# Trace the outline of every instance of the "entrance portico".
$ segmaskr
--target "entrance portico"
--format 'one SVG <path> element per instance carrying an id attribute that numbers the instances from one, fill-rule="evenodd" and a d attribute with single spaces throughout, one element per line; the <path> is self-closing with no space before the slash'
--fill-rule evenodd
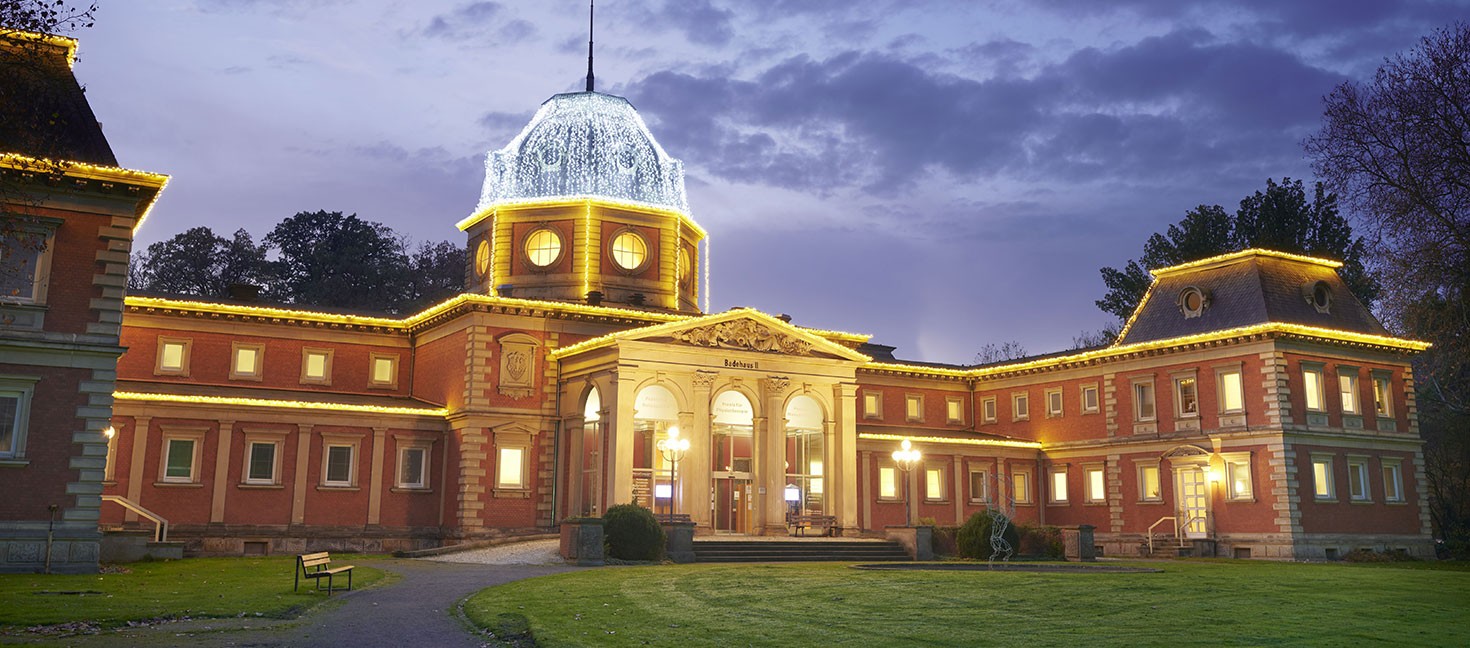
<path id="1" fill-rule="evenodd" d="M 564 416 L 561 468 L 570 479 L 561 499 L 569 515 L 599 514 L 612 504 L 634 501 L 659 511 L 670 510 L 690 516 L 702 533 L 785 534 L 788 511 L 833 515 L 844 530 L 858 528 L 855 369 L 869 358 L 848 347 L 754 310 L 738 310 L 590 340 L 552 353 L 561 364 L 561 406 Z M 667 487 L 675 473 L 653 446 L 674 426 L 691 444 L 677 468 L 677 483 Z"/>

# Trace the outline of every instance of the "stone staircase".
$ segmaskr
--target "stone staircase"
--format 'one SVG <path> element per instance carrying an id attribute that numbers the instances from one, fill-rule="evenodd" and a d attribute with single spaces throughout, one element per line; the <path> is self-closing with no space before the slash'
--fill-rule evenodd
<path id="1" fill-rule="evenodd" d="M 911 559 L 901 544 L 893 541 L 865 540 L 706 540 L 700 539 L 693 542 L 695 561 L 699 563 L 782 562 L 804 562 L 827 561 L 853 562 L 906 561 Z"/>

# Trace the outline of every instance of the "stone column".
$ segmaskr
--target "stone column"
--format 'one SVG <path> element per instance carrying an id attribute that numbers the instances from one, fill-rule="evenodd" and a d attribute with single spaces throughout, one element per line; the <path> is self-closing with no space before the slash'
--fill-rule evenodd
<path id="1" fill-rule="evenodd" d="M 784 497 L 786 478 L 785 433 L 786 421 L 784 409 L 785 396 L 790 391 L 790 380 L 783 376 L 772 376 L 763 380 L 766 418 L 763 426 L 764 436 L 760 444 L 765 456 L 760 464 L 761 472 L 756 475 L 757 484 L 765 492 L 757 496 L 757 509 L 756 521 L 760 526 L 760 535 L 786 535 L 785 519 L 786 503 Z"/>
<path id="2" fill-rule="evenodd" d="M 855 383 L 842 383 L 834 386 L 834 395 L 836 422 L 833 456 L 837 461 L 833 467 L 834 476 L 828 482 L 833 489 L 834 505 L 832 514 L 838 516 L 838 525 L 844 529 L 858 529 L 858 508 L 857 485 L 859 477 L 857 466 L 857 418 L 856 401 L 857 387 Z"/>
<path id="3" fill-rule="evenodd" d="M 685 436 L 690 439 L 690 449 L 679 466 L 680 480 L 683 484 L 684 506 L 681 511 L 689 514 L 692 521 L 700 528 L 713 528 L 711 467 L 712 459 L 712 424 L 711 397 L 712 387 L 718 376 L 716 372 L 699 371 L 694 374 L 691 406 L 690 427 L 686 428 Z"/>
<path id="4" fill-rule="evenodd" d="M 126 498 L 137 504 L 142 505 L 141 500 L 142 487 L 146 479 L 149 483 L 156 480 L 146 478 L 144 474 L 145 464 L 150 436 L 151 417 L 145 416 L 134 416 L 133 421 L 131 454 L 129 468 Z M 129 509 L 125 514 L 124 521 L 128 523 L 136 522 L 141 518 Z"/>
<path id="5" fill-rule="evenodd" d="M 624 372 L 618 372 L 608 402 L 616 404 L 609 416 L 604 418 L 604 433 L 607 444 L 607 455 L 604 472 L 606 487 L 604 491 L 608 506 L 633 502 L 633 440 L 636 396 L 636 377 Z"/>
<path id="6" fill-rule="evenodd" d="M 386 442 L 386 427 L 376 426 L 373 428 L 373 445 L 371 457 L 371 472 L 369 479 L 367 526 L 373 526 L 379 525 L 381 520 L 381 506 L 384 481 Z"/>
<path id="7" fill-rule="evenodd" d="M 227 496 L 229 484 L 229 466 L 232 448 L 232 441 L 234 424 L 234 420 L 219 420 L 215 461 L 213 475 L 213 486 L 211 503 L 210 524 L 220 524 L 224 522 L 225 502 Z"/>
<path id="8" fill-rule="evenodd" d="M 562 445 L 564 456 L 558 459 L 565 467 L 565 477 L 563 481 L 567 489 L 567 495 L 565 499 L 566 517 L 577 517 L 582 515 L 585 509 L 583 495 L 585 488 L 584 459 L 586 451 L 584 447 L 585 425 L 585 416 L 580 412 L 578 415 L 562 419 L 563 438 L 568 442 Z"/>
<path id="9" fill-rule="evenodd" d="M 463 420 L 451 422 L 453 435 L 458 445 L 457 487 L 454 520 L 461 533 L 473 533 L 483 529 L 483 512 L 487 505 L 488 485 L 487 459 L 490 448 L 487 430 Z"/>

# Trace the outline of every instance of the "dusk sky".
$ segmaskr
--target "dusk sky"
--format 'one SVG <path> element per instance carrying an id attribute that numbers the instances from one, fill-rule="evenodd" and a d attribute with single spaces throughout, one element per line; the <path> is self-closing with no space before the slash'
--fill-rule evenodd
<path id="1" fill-rule="evenodd" d="M 1299 141 L 1320 126 L 1321 97 L 1345 79 L 1367 80 L 1386 56 L 1413 48 L 1419 38 L 1470 14 L 1470 3 L 1362 0 L 1122 1 L 606 0 L 597 4 L 597 89 L 629 98 L 667 152 L 686 163 L 690 210 L 710 234 L 712 311 L 743 305 L 791 315 L 799 325 L 868 333 L 906 359 L 967 363 L 983 344 L 1019 340 L 1032 354 L 1066 349 L 1079 331 L 1098 329 L 1111 320 L 1092 303 L 1106 291 L 1097 270 L 1139 257 L 1144 240 L 1201 203 L 1234 207 L 1271 177 L 1312 178 Z M 238 0 L 100 0 L 96 26 L 82 31 L 77 74 L 122 166 L 174 176 L 139 236 L 139 248 L 201 224 L 225 236 L 242 226 L 258 238 L 298 211 L 339 210 L 385 224 L 419 241 L 465 241 L 453 224 L 470 213 L 479 198 L 486 152 L 504 146 L 550 95 L 582 88 L 586 62 L 585 1 Z"/>

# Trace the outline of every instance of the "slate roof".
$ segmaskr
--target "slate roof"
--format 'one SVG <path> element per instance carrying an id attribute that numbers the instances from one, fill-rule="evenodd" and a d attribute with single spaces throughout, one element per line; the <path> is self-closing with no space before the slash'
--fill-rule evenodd
<path id="1" fill-rule="evenodd" d="M 1272 255 L 1265 252 L 1249 251 L 1235 255 L 1228 255 L 1220 261 L 1176 271 L 1165 270 L 1155 271 L 1155 282 L 1117 343 L 1128 344 L 1173 338 L 1266 323 L 1290 323 L 1374 335 L 1390 335 L 1383 326 L 1351 292 L 1331 266 L 1318 262 Z M 1190 286 L 1199 288 L 1209 299 L 1199 317 L 1186 318 L 1177 301 L 1182 292 Z M 1312 291 L 1319 281 L 1325 283 L 1332 297 L 1328 312 L 1320 312 L 1311 302 Z"/>
<path id="2" fill-rule="evenodd" d="M 71 69 L 70 50 L 57 38 L 37 39 L 34 35 L 0 31 L 0 153 L 16 153 L 30 157 L 86 163 L 115 167 L 119 164 Z"/>

